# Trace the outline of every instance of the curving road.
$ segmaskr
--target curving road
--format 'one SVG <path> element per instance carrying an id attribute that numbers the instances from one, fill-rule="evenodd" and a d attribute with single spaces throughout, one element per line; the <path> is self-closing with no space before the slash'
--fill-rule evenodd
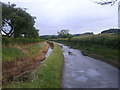
<path id="1" fill-rule="evenodd" d="M 104 62 L 87 56 L 83 56 L 80 51 L 81 50 L 72 49 L 68 47 L 63 45 L 64 44 L 58 44 L 60 45 L 64 48 L 61 49 L 63 49 L 64 59 L 64 65 L 62 81 L 62 88 L 118 88 L 118 69 Z"/>

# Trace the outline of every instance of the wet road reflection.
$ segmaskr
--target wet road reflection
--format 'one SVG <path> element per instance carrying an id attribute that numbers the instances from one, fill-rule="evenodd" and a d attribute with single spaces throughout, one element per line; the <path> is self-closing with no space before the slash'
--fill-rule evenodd
<path id="1" fill-rule="evenodd" d="M 62 86 L 64 88 L 118 88 L 118 69 L 102 61 L 86 56 L 82 55 L 82 54 L 79 50 L 73 49 L 70 48 L 62 44 L 58 44 L 61 45 L 63 51 L 64 57 L 64 67 L 63 71 Z"/>

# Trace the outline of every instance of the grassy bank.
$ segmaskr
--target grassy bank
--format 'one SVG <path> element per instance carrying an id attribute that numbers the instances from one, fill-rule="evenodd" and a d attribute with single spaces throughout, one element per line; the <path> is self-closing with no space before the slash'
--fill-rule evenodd
<path id="1" fill-rule="evenodd" d="M 27 58 L 31 59 L 35 59 L 37 53 L 44 48 L 46 48 L 44 47 L 48 44 L 45 42 L 41 42 L 37 43 L 24 45 L 20 45 L 16 44 L 18 45 L 9 46 L 5 47 L 7 46 L 3 46 L 2 51 L 2 61 L 5 62 L 9 62 L 18 60 L 26 57 Z"/>
<path id="2" fill-rule="evenodd" d="M 8 37 L 10 38 L 6 37 L 2 37 L 2 61 L 5 62 L 9 62 L 18 60 L 22 58 L 27 57 L 31 58 L 35 56 L 36 55 L 34 54 L 40 50 L 42 50 L 42 47 L 43 49 L 45 45 L 46 47 L 46 43 L 39 39 L 35 39 L 21 38 L 16 38 Z"/>
<path id="3" fill-rule="evenodd" d="M 3 48 L 2 51 L 2 61 L 5 62 L 16 61 L 16 60 L 21 58 L 25 56 L 25 54 L 20 50 L 16 48 L 10 47 L 12 48 L 8 47 L 5 47 L 7 48 Z"/>
<path id="4" fill-rule="evenodd" d="M 39 60 L 44 60 L 45 56 L 44 56 L 48 49 L 49 45 L 48 46 L 47 42 L 39 42 L 42 40 L 35 40 L 35 38 L 33 42 L 33 39 L 21 38 L 20 37 L 18 41 L 18 38 L 12 38 L 2 37 L 5 38 L 1 41 L 5 43 L 2 44 L 2 65 L 3 69 L 2 74 L 3 74 L 3 78 L 2 80 L 3 84 L 6 84 L 11 82 L 14 81 L 14 78 L 19 77 L 24 76 L 25 73 L 30 72 L 36 68 L 38 64 L 37 63 L 41 61 Z M 4 41 L 5 40 L 6 38 L 6 41 Z M 7 42 L 6 44 L 5 42 Z M 17 41 L 14 41 L 15 40 Z M 24 41 L 21 41 L 22 40 Z M 20 41 L 22 42 L 19 42 Z"/>
<path id="5" fill-rule="evenodd" d="M 29 81 L 19 82 L 15 81 L 3 87 L 6 88 L 60 88 L 61 86 L 61 78 L 62 70 L 63 60 L 63 56 L 62 52 L 61 47 L 55 44 L 54 43 L 54 47 L 52 52 L 50 56 L 46 59 L 45 60 L 43 63 L 41 63 L 40 67 L 37 68 L 32 75 L 30 74 L 31 79 L 27 80 Z"/>

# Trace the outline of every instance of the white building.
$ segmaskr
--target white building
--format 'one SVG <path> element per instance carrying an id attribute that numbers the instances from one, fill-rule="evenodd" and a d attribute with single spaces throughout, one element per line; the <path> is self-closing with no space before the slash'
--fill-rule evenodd
<path id="1" fill-rule="evenodd" d="M 120 30 L 120 0 L 118 3 L 118 27 Z"/>

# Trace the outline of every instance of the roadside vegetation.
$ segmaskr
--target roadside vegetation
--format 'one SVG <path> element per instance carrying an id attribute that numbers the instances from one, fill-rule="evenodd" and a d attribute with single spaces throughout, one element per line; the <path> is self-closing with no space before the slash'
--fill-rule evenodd
<path id="1" fill-rule="evenodd" d="M 2 62 L 7 62 L 14 61 L 18 59 L 23 58 L 25 55 L 23 52 L 16 48 L 12 47 L 11 48 L 9 47 L 7 48 L 3 48 L 2 51 Z"/>
<path id="2" fill-rule="evenodd" d="M 39 42 L 44 41 L 40 39 L 39 38 L 37 39 L 33 38 L 29 38 L 19 37 L 16 38 L 12 37 L 8 37 L 2 36 L 2 45 L 5 46 L 12 46 L 16 44 L 27 44 Z"/>
<path id="3" fill-rule="evenodd" d="M 38 61 L 40 64 L 40 61 L 45 59 L 45 54 L 47 51 L 49 47 L 49 46 L 46 41 L 42 41 L 39 39 L 35 39 L 19 38 L 14 38 L 2 37 L 5 38 L 1 41 L 4 42 L 3 44 L 2 42 L 2 66 L 3 80 L 2 78 L 3 85 L 4 85 L 13 81 L 14 81 L 14 78 L 21 76 L 19 77 L 24 77 L 24 73 L 25 74 L 32 71 L 33 70 L 37 68 L 38 65 L 39 67 Z M 5 43 L 6 41 L 8 43 Z M 19 42 L 20 41 L 22 42 Z"/>
<path id="4" fill-rule="evenodd" d="M 120 48 L 119 45 L 120 47 L 120 36 L 119 34 L 111 33 L 103 33 L 101 34 L 96 34 L 98 35 L 92 34 L 87 35 L 73 36 L 69 41 L 69 38 L 62 38 L 56 39 L 52 39 L 50 40 L 65 44 L 66 45 L 71 46 L 73 48 L 80 49 L 84 55 L 86 55 L 99 59 L 106 61 L 106 59 L 108 60 L 109 58 L 110 62 L 111 64 L 111 62 L 115 64 L 114 66 L 118 67 L 118 52 Z M 101 58 L 102 57 L 104 58 Z M 109 64 L 109 61 L 108 62 Z"/>
<path id="5" fill-rule="evenodd" d="M 35 39 L 21 38 L 16 38 L 10 37 L 12 38 L 8 37 L 10 38 L 6 37 L 2 37 L 2 61 L 4 62 L 8 62 L 18 60 L 25 57 L 29 57 L 30 58 L 34 56 L 35 54 L 35 52 L 37 52 L 43 48 L 44 48 L 45 44 L 46 43 L 40 42 L 43 41 L 39 39 Z"/>
<path id="6" fill-rule="evenodd" d="M 42 62 L 45 58 L 45 54 L 47 53 L 49 46 L 49 44 L 45 41 L 41 39 L 40 39 L 38 31 L 40 31 L 34 27 L 36 17 L 35 16 L 31 16 L 26 10 L 28 10 L 25 8 L 16 6 L 16 4 L 11 4 L 10 2 L 6 3 L 1 2 L 2 4 L 2 31 L 1 29 L 2 35 L 2 77 L 3 87 L 16 88 L 20 88 L 18 87 L 25 88 L 30 88 L 35 87 L 44 88 L 48 88 L 46 87 L 52 88 L 56 87 L 60 88 L 61 81 L 61 77 L 63 60 L 63 56 L 62 52 L 61 47 L 55 44 L 54 47 L 52 54 L 41 64 L 41 60 Z"/>
<path id="7" fill-rule="evenodd" d="M 54 43 L 54 47 L 53 50 L 51 54 L 48 58 L 46 58 L 44 62 L 32 73 L 35 73 L 31 75 L 31 73 L 29 77 L 32 77 L 30 78 L 29 79 L 29 80 L 23 82 L 19 82 L 15 81 L 3 87 L 6 88 L 60 88 L 61 86 L 61 78 L 62 74 L 63 58 L 64 60 L 62 51 L 61 47 L 55 44 Z"/>

